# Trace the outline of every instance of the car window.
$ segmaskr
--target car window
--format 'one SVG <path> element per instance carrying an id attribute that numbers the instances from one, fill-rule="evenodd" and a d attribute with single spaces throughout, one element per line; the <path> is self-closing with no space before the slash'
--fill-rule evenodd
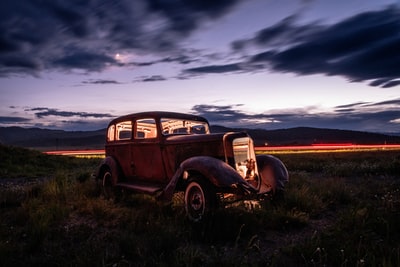
<path id="1" fill-rule="evenodd" d="M 141 119 L 136 121 L 135 126 L 135 139 L 147 139 L 156 138 L 157 136 L 157 131 L 155 119 L 151 118 L 144 118 L 146 119 Z"/>
<path id="2" fill-rule="evenodd" d="M 116 140 L 127 140 L 131 139 L 132 135 L 132 122 L 130 121 L 122 121 L 124 122 L 117 123 L 116 126 Z"/>
<path id="3" fill-rule="evenodd" d="M 107 141 L 114 141 L 115 135 L 115 125 L 110 125 L 107 132 Z"/>
<path id="4" fill-rule="evenodd" d="M 208 124 L 204 122 L 197 121 L 187 120 L 172 118 L 162 118 L 161 121 L 162 131 L 163 135 L 182 134 L 204 134 L 209 133 Z"/>

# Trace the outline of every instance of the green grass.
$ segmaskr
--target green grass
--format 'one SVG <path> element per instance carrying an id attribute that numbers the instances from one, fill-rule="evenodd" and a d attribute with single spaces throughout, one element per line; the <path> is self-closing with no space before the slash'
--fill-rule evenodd
<path id="1" fill-rule="evenodd" d="M 190 223 L 185 219 L 183 207 L 175 203 L 158 203 L 153 198 L 140 195 L 127 195 L 118 203 L 111 202 L 98 196 L 91 174 L 99 163 L 99 159 L 90 159 L 43 155 L 36 151 L 0 146 L 1 161 L 0 178 L 39 177 L 49 177 L 40 183 L 27 186 L 8 187 L 0 186 L 0 266 L 232 266 L 400 266 L 400 233 L 397 228 L 400 223 L 400 152 L 392 151 L 303 154 L 278 154 L 290 171 L 290 182 L 287 186 L 284 199 L 276 202 L 264 200 L 250 210 L 245 208 L 245 203 L 218 210 L 200 223 Z"/>
<path id="2" fill-rule="evenodd" d="M 65 172 L 69 175 L 85 175 L 85 172 L 91 172 L 93 169 L 100 161 L 99 159 L 85 159 L 73 157 L 48 155 L 39 151 L 20 148 L 19 147 L 5 146 L 0 144 L 0 178 L 11 178 L 26 177 L 30 178 L 39 177 L 53 177 L 60 172 Z"/>

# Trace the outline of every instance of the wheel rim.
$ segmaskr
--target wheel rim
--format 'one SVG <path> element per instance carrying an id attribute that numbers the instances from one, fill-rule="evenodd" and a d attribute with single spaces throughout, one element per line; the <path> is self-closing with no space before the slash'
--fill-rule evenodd
<path id="1" fill-rule="evenodd" d="M 199 184 L 195 182 L 193 182 L 188 185 L 185 196 L 185 206 L 187 214 L 191 220 L 196 221 L 200 220 L 204 214 L 206 205 L 205 201 L 206 202 L 203 190 Z"/>

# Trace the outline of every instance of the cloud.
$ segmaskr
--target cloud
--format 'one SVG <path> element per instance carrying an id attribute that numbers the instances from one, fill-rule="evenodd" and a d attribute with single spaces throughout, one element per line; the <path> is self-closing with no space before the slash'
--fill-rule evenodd
<path id="1" fill-rule="evenodd" d="M 241 70 L 241 68 L 239 64 L 229 64 L 225 65 L 215 65 L 199 67 L 186 69 L 183 71 L 186 73 L 193 74 L 212 73 L 221 73 L 232 72 L 236 72 Z"/>
<path id="2" fill-rule="evenodd" d="M 400 44 L 400 10 L 396 6 L 391 6 L 379 11 L 372 11 L 359 14 L 332 25 L 315 25 L 295 26 L 291 19 L 281 27 L 275 26 L 262 30 L 252 39 L 247 42 L 268 47 L 273 42 L 279 43 L 281 48 L 272 48 L 255 55 L 250 59 L 250 63 L 265 63 L 268 68 L 280 72 L 292 72 L 300 75 L 319 74 L 343 76 L 354 82 L 373 80 L 371 85 L 378 85 L 382 87 L 391 87 L 400 84 L 395 79 L 400 78 L 400 69 L 397 67 L 400 57 L 397 51 Z M 273 32 L 276 27 L 283 31 L 271 34 L 269 38 L 264 38 L 265 32 Z"/>
<path id="3" fill-rule="evenodd" d="M 400 99 L 391 99 L 393 100 L 389 100 L 373 103 L 365 103 L 365 105 L 371 107 L 388 108 L 399 108 L 400 110 Z"/>
<path id="4" fill-rule="evenodd" d="M 391 80 L 393 81 L 389 81 L 383 85 L 382 84 L 382 88 L 388 88 L 396 86 L 400 84 L 400 80 Z"/>
<path id="5" fill-rule="evenodd" d="M 102 113 L 95 113 L 81 112 L 61 111 L 57 109 L 48 108 L 42 107 L 39 107 L 35 108 L 25 109 L 25 111 L 33 111 L 36 117 L 38 118 L 42 118 L 50 116 L 65 117 L 71 117 L 90 118 L 109 118 L 114 117 L 110 114 Z"/>
<path id="6" fill-rule="evenodd" d="M 141 62 L 132 62 L 125 65 L 130 65 L 134 66 L 143 67 L 151 66 L 156 64 L 165 63 L 176 63 L 184 65 L 194 62 L 199 61 L 196 57 L 196 55 L 200 55 L 200 52 L 195 50 L 185 51 L 185 49 L 181 49 L 183 50 L 177 51 L 175 56 L 172 56 L 166 57 L 156 60 Z M 192 55 L 190 56 L 186 55 L 186 53 L 190 53 Z"/>
<path id="7" fill-rule="evenodd" d="M 167 79 L 160 75 L 152 75 L 154 76 L 147 77 L 141 80 L 144 82 L 148 82 L 161 81 L 163 81 Z"/>
<path id="8" fill-rule="evenodd" d="M 249 116 L 245 114 L 241 112 L 238 108 L 243 105 L 240 104 L 236 105 L 223 105 L 225 106 L 211 105 L 202 104 L 200 105 L 196 105 L 192 107 L 192 110 L 198 115 L 206 117 L 211 121 L 216 122 L 220 122 L 229 121 L 232 119 L 237 122 L 241 118 Z"/>
<path id="9" fill-rule="evenodd" d="M 338 106 L 331 112 L 315 112 L 315 108 L 312 107 L 299 109 L 271 110 L 260 113 L 253 114 L 247 113 L 241 110 L 243 105 L 195 105 L 191 110 L 196 114 L 206 117 L 212 125 L 221 125 L 229 127 L 246 128 L 281 129 L 303 126 L 321 128 L 328 128 L 348 130 L 354 130 L 374 132 L 399 132 L 398 127 L 400 116 L 400 99 L 394 99 L 392 100 L 372 103 L 365 103 L 361 102 Z"/>
<path id="10" fill-rule="evenodd" d="M 186 1 L 182 0 L 174 1 L 142 0 L 133 1 L 127 0 L 116 1 L 112 0 L 74 1 L 42 1 L 21 0 L 17 1 L 0 1 L 0 75 L 7 76 L 18 73 L 36 75 L 42 71 L 55 69 L 66 71 L 73 69 L 88 71 L 101 71 L 110 66 L 126 66 L 114 57 L 116 51 L 150 53 L 162 54 L 175 51 L 179 42 L 196 30 L 203 21 L 218 18 L 228 12 L 238 1 L 226 0 L 204 1 L 200 0 Z M 166 58 L 165 60 L 178 61 L 182 64 L 192 61 L 186 57 Z"/>
<path id="11" fill-rule="evenodd" d="M 29 122 L 30 120 L 30 119 L 22 117 L 16 117 L 0 116 L 0 124 L 7 124 L 20 123 Z"/>
<path id="12" fill-rule="evenodd" d="M 370 103 L 367 102 L 358 102 L 354 103 L 348 104 L 336 106 L 335 109 L 337 111 L 349 110 L 353 110 L 353 109 Z"/>
<path id="13" fill-rule="evenodd" d="M 95 79 L 91 79 L 89 80 L 81 82 L 84 84 L 121 84 L 120 82 L 113 80 L 107 80 L 101 79 L 93 80 Z"/>
<path id="14" fill-rule="evenodd" d="M 244 104 L 217 105 L 203 104 L 192 106 L 191 113 L 206 117 L 212 125 L 219 125 L 227 127 L 238 128 L 269 129 L 283 129 L 303 126 L 308 127 L 366 131 L 369 132 L 399 133 L 400 113 L 400 98 L 377 102 L 358 102 L 337 106 L 328 112 L 318 112 L 318 107 L 294 108 L 288 109 L 268 110 L 258 113 L 251 113 L 244 111 L 246 108 Z M 20 111 L 21 107 L 8 107 L 13 110 L 14 116 L 0 116 L 0 126 L 12 126 L 37 127 L 53 129 L 74 130 L 95 130 L 105 128 L 111 119 L 117 117 L 107 113 L 98 113 L 66 111 L 44 107 L 25 108 Z"/>
<path id="15" fill-rule="evenodd" d="M 183 48 L 184 40 L 210 20 L 218 19 L 231 11 L 240 1 L 236 0 L 194 1 L 181 0 L 173 1 L 145 0 L 131 1 L 127 0 L 57 1 L 42 1 L 21 0 L 17 1 L 1 1 L 0 8 L 0 76 L 8 76 L 18 74 L 40 75 L 43 71 L 69 71 L 99 72 L 111 67 L 148 67 L 156 64 L 173 63 L 186 66 L 178 75 L 177 79 L 185 79 L 200 75 L 253 72 L 258 71 L 287 72 L 303 75 L 319 74 L 344 77 L 352 82 L 368 82 L 369 85 L 388 88 L 400 85 L 400 67 L 398 69 L 400 40 L 400 9 L 396 4 L 377 11 L 370 11 L 358 14 L 333 24 L 324 24 L 320 22 L 300 23 L 300 16 L 296 14 L 288 16 L 275 24 L 255 32 L 251 38 L 237 40 L 232 42 L 229 56 L 216 53 L 212 54 Z M 122 60 L 116 57 L 117 53 L 128 54 L 151 55 L 152 60 L 145 61 L 129 60 Z M 156 75 L 142 79 L 143 82 L 155 80 Z M 303 1 L 306 5 L 312 1 Z"/>
<path id="16" fill-rule="evenodd" d="M 25 108 L 16 106 L 11 106 L 9 107 L 12 111 L 10 116 L 0 116 L 0 127 L 20 126 L 21 127 L 35 127 L 52 129 L 69 130 L 75 131 L 78 130 L 98 130 L 106 127 L 110 120 L 117 117 L 107 113 L 97 113 L 85 112 L 65 111 L 44 107 Z"/>
<path id="17" fill-rule="evenodd" d="M 327 25 L 317 22 L 299 25 L 297 15 L 292 15 L 273 25 L 256 32 L 253 37 L 234 41 L 231 45 L 232 57 L 243 54 L 243 60 L 232 64 L 226 63 L 222 65 L 208 64 L 184 70 L 187 72 L 194 72 L 198 74 L 221 73 L 234 73 L 239 69 L 243 72 L 252 72 L 261 70 L 286 73 L 287 72 L 303 75 L 321 74 L 331 76 L 342 76 L 353 82 L 367 82 L 372 86 L 379 86 L 383 88 L 393 87 L 400 84 L 400 69 L 398 65 L 400 58 L 398 51 L 400 44 L 400 8 L 393 5 L 380 10 L 361 13 L 334 24 Z"/>
<path id="18" fill-rule="evenodd" d="M 74 52 L 68 52 L 64 55 L 51 62 L 54 67 L 59 67 L 63 69 L 81 69 L 93 71 L 101 71 L 106 67 L 110 65 L 118 65 L 116 60 L 113 57 L 99 53 L 96 53 L 84 51 L 78 51 Z"/>

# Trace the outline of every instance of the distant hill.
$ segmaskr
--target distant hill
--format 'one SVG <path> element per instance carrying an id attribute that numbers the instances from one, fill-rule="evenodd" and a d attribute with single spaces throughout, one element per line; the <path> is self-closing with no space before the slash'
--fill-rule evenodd
<path id="1" fill-rule="evenodd" d="M 274 130 L 252 129 L 228 128 L 221 126 L 212 126 L 211 129 L 214 132 L 245 131 L 254 139 L 254 141 L 257 146 L 263 146 L 266 144 L 274 146 L 279 145 L 307 145 L 319 143 L 342 143 L 365 144 L 396 144 L 400 143 L 400 136 L 394 136 L 382 134 L 356 131 L 317 128 L 305 127 L 300 127 L 285 129 Z"/>
<path id="2" fill-rule="evenodd" d="M 400 136 L 393 136 L 389 135 L 365 132 L 342 130 L 326 129 L 303 127 L 275 130 L 228 128 L 221 126 L 211 126 L 211 132 L 218 132 L 245 131 L 254 139 L 256 146 L 273 145 L 307 145 L 319 143 L 342 143 L 365 144 L 400 144 Z M 35 128 L 7 127 L 0 127 L 0 143 L 7 145 L 32 148 L 43 150 L 82 149 L 103 149 L 105 141 L 105 129 L 93 131 L 70 131 L 54 130 Z"/>
<path id="3" fill-rule="evenodd" d="M 47 150 L 54 150 L 70 148 L 83 149 L 100 149 L 104 148 L 105 138 L 105 129 L 93 131 L 71 131 L 55 130 L 36 128 L 6 127 L 0 127 L 0 143 L 8 145 L 33 148 Z"/>

